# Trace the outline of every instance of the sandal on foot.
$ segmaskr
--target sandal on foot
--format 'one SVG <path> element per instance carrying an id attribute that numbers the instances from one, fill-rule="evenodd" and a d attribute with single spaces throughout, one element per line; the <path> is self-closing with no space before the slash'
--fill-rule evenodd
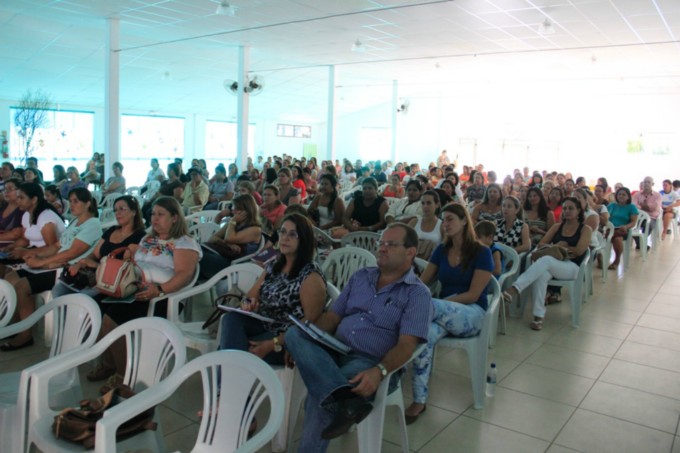
<path id="1" fill-rule="evenodd" d="M 543 320 L 535 320 L 530 323 L 530 328 L 533 330 L 538 331 L 542 330 L 543 326 Z"/>
<path id="2" fill-rule="evenodd" d="M 608 270 L 616 270 L 618 267 L 618 263 L 613 263 L 608 266 Z"/>

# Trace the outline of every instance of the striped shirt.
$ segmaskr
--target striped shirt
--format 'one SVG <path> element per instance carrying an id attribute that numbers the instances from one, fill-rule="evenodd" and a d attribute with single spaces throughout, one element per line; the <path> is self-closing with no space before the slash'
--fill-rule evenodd
<path id="1" fill-rule="evenodd" d="M 398 280 L 377 291 L 377 284 L 380 273 L 378 267 L 367 267 L 355 272 L 337 300 L 330 309 L 342 318 L 335 335 L 356 352 L 365 354 L 381 360 L 397 343 L 400 335 L 415 336 L 426 342 L 429 328 L 433 314 L 433 309 L 429 290 L 420 280 L 411 269 Z"/>

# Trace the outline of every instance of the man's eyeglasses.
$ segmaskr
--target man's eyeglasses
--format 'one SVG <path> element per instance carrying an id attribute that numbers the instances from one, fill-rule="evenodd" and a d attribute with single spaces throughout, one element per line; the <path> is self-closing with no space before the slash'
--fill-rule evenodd
<path id="1" fill-rule="evenodd" d="M 382 247 L 384 246 L 390 248 L 395 248 L 403 246 L 405 244 L 394 241 L 378 241 L 377 243 L 378 247 Z"/>
<path id="2" fill-rule="evenodd" d="M 297 231 L 293 230 L 287 231 L 282 228 L 278 230 L 278 233 L 280 238 L 287 237 L 290 239 L 294 239 L 295 240 L 299 238 Z"/>

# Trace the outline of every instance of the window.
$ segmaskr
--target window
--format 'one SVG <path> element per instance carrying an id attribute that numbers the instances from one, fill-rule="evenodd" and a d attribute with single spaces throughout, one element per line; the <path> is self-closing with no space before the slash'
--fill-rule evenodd
<path id="1" fill-rule="evenodd" d="M 226 168 L 229 163 L 235 162 L 237 155 L 237 123 L 207 120 L 206 125 L 205 156 L 209 171 L 212 176 L 214 169 L 219 163 L 223 163 Z M 248 132 L 248 156 L 254 157 L 255 125 L 249 123 Z M 241 172 L 245 169 L 239 169 Z"/>
<path id="2" fill-rule="evenodd" d="M 64 165 L 74 165 L 84 168 L 84 164 L 89 160 L 94 152 L 94 113 L 85 111 L 74 111 L 48 110 L 48 120 L 45 126 L 36 130 L 31 145 L 30 155 L 46 163 L 45 168 L 60 162 Z M 13 119 L 18 108 L 10 107 L 10 159 L 24 165 L 24 141 L 19 135 Z"/>
<path id="3" fill-rule="evenodd" d="M 277 124 L 277 135 L 280 137 L 308 138 L 311 138 L 311 126 L 290 125 L 284 124 Z"/>
<path id="4" fill-rule="evenodd" d="M 185 122 L 184 118 L 172 117 L 137 115 L 121 115 L 121 162 L 124 166 L 124 174 L 129 186 L 146 181 L 147 174 L 150 169 L 150 165 L 143 164 L 139 161 L 147 162 L 154 157 L 159 159 L 160 168 L 165 172 L 168 164 L 178 157 L 184 159 Z M 190 163 L 185 162 L 182 168 L 186 171 Z"/>
<path id="5" fill-rule="evenodd" d="M 385 161 L 390 159 L 391 153 L 392 137 L 390 128 L 369 128 L 365 127 L 360 129 L 360 135 L 359 150 L 362 161 L 365 162 L 379 160 Z"/>

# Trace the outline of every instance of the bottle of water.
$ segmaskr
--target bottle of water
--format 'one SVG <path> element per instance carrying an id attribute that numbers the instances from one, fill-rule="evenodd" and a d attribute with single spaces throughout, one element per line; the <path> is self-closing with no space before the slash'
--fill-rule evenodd
<path id="1" fill-rule="evenodd" d="M 495 397 L 497 378 L 497 371 L 495 363 L 491 363 L 487 376 L 486 385 L 486 397 Z"/>

